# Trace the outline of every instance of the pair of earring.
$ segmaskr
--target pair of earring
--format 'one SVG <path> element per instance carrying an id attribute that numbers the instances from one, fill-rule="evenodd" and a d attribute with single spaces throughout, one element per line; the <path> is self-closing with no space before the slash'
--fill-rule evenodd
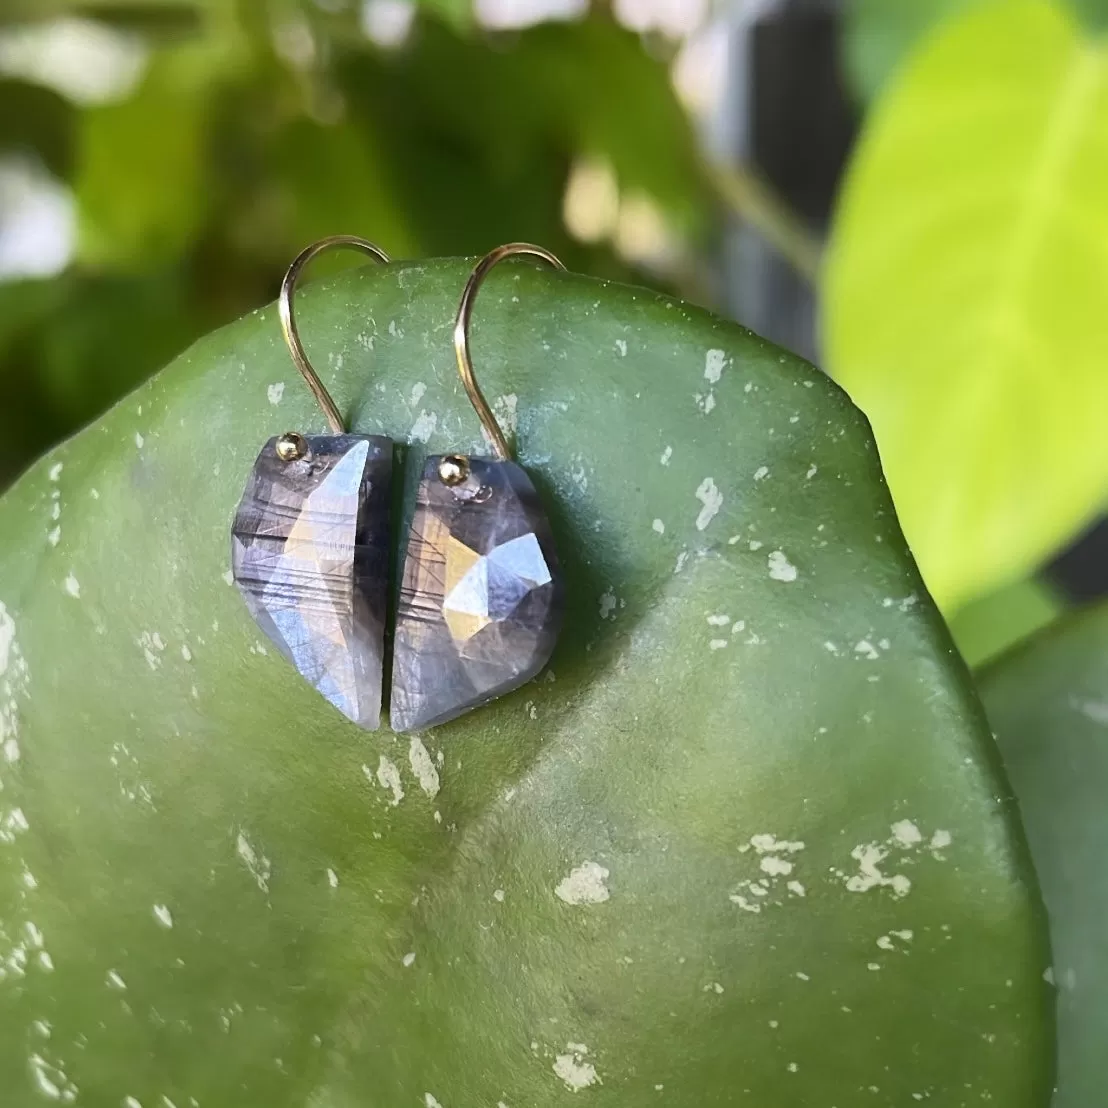
<path id="1" fill-rule="evenodd" d="M 529 682 L 550 659 L 563 617 L 563 587 L 551 529 L 531 480 L 512 458 L 509 445 L 476 381 L 469 349 L 469 327 L 475 296 L 491 268 L 510 255 L 528 255 L 564 270 L 559 259 L 540 247 L 515 242 L 492 251 L 472 271 L 461 298 L 454 329 L 455 352 L 464 387 L 494 447 L 494 458 L 457 454 L 428 457 L 421 476 L 405 559 L 393 637 L 390 721 L 394 731 L 416 731 L 443 723 Z M 301 270 L 320 253 L 335 247 L 351 247 L 387 264 L 390 258 L 372 242 L 351 236 L 336 236 L 307 247 L 288 268 L 279 297 L 282 329 L 293 360 L 326 414 L 332 435 L 286 433 L 268 440 L 257 458 L 232 527 L 232 575 L 256 621 L 301 674 L 354 723 L 371 730 L 380 726 L 389 602 L 390 524 L 393 442 L 385 436 L 351 434 L 303 349 L 292 306 Z"/>

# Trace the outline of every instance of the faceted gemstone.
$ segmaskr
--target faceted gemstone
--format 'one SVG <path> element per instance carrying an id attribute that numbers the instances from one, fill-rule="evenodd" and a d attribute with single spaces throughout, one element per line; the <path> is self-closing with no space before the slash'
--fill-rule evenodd
<path id="1" fill-rule="evenodd" d="M 286 462 L 277 455 L 277 439 L 271 439 L 259 453 L 232 527 L 232 574 L 254 618 L 296 669 L 347 717 L 367 730 L 379 727 L 382 698 L 384 633 L 388 594 L 390 489 L 392 465 L 392 442 L 376 435 L 306 436 L 307 454 Z"/>
<path id="2" fill-rule="evenodd" d="M 551 656 L 563 615 L 563 587 L 549 524 L 530 479 L 516 463 L 478 458 L 468 458 L 469 476 L 461 485 L 449 486 L 439 476 L 440 457 L 428 458 L 419 488 L 404 569 L 394 640 L 390 720 L 393 731 L 413 731 L 440 724 L 524 684 L 538 673 Z"/>

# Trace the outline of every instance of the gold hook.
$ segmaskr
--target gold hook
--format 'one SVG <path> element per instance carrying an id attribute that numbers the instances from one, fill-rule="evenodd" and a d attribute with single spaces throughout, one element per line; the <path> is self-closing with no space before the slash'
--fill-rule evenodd
<path id="1" fill-rule="evenodd" d="M 355 236 L 337 235 L 321 240 L 304 249 L 293 261 L 283 279 L 279 300 L 279 313 L 285 341 L 294 362 L 322 409 L 334 434 L 345 434 L 345 423 L 336 405 L 308 359 L 300 337 L 293 310 L 293 299 L 300 275 L 307 264 L 324 251 L 337 247 L 350 247 L 361 251 L 388 265 L 390 259 L 384 251 L 370 241 Z"/>
<path id="2" fill-rule="evenodd" d="M 464 289 L 456 318 L 454 332 L 454 344 L 459 372 L 468 396 L 500 459 L 506 461 L 511 459 L 511 451 L 504 435 L 477 382 L 469 352 L 469 329 L 475 296 L 488 273 L 496 264 L 513 255 L 528 255 L 546 262 L 555 268 L 564 271 L 566 267 L 555 255 L 541 247 L 525 243 L 510 243 L 498 247 L 481 259 L 472 272 Z"/>

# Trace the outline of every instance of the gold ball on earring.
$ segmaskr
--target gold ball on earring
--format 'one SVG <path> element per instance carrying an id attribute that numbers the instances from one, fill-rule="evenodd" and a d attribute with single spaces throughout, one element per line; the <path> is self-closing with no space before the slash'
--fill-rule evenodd
<path id="1" fill-rule="evenodd" d="M 286 432 L 277 438 L 275 446 L 275 452 L 282 461 L 288 463 L 304 457 L 309 453 L 309 445 L 303 436 L 295 432 Z"/>
<path id="2" fill-rule="evenodd" d="M 442 458 L 439 464 L 438 470 L 441 481 L 449 487 L 456 487 L 467 480 L 470 470 L 468 461 L 464 456 L 456 455 L 450 455 Z"/>

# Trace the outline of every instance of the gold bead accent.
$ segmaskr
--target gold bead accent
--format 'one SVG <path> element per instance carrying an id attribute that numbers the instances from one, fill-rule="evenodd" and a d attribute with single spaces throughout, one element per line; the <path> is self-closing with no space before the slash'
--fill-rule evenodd
<path id="1" fill-rule="evenodd" d="M 279 458 L 284 462 L 288 463 L 304 457 L 309 453 L 309 445 L 303 436 L 295 432 L 287 432 L 278 437 L 275 446 L 275 450 Z"/>
<path id="2" fill-rule="evenodd" d="M 470 471 L 468 459 L 459 455 L 451 455 L 445 457 L 440 461 L 438 469 L 441 481 L 449 487 L 455 487 L 462 484 L 468 479 Z"/>

